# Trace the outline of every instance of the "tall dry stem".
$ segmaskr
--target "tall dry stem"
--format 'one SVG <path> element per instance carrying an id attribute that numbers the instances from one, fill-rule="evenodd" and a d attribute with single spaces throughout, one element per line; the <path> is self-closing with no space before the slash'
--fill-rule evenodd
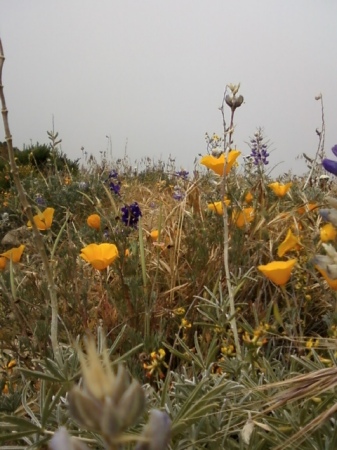
<path id="1" fill-rule="evenodd" d="M 224 141 L 225 164 L 221 187 L 221 197 L 223 212 L 224 236 L 224 247 L 223 252 L 225 273 L 228 292 L 231 318 L 230 323 L 233 334 L 237 357 L 240 361 L 242 359 L 241 350 L 237 326 L 235 314 L 236 313 L 234 293 L 233 287 L 231 281 L 231 276 L 229 268 L 229 238 L 228 215 L 227 205 L 226 205 L 224 200 L 228 189 L 226 169 L 226 165 L 228 160 L 228 155 L 231 149 L 232 139 L 234 128 L 234 115 L 236 107 L 240 106 L 242 102 L 236 105 L 238 97 L 235 96 L 240 86 L 235 86 L 229 85 L 233 95 L 232 100 L 230 124 L 227 129 L 225 118 L 224 106 L 227 102 L 226 95 L 227 87 L 225 90 L 221 108 L 220 109 L 223 119 Z M 240 101 L 243 100 L 242 95 Z"/>

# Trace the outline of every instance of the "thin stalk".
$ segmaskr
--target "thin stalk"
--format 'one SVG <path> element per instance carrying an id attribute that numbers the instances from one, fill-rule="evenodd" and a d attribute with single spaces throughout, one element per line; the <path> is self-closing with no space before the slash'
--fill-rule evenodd
<path id="1" fill-rule="evenodd" d="M 316 99 L 316 100 L 320 100 L 321 106 L 321 130 L 320 132 L 317 128 L 316 132 L 319 137 L 318 147 L 316 153 L 314 160 L 311 163 L 311 169 L 308 176 L 303 188 L 303 190 L 305 190 L 312 177 L 314 172 L 317 168 L 318 163 L 317 161 L 319 157 L 321 163 L 324 157 L 325 135 L 325 121 L 324 112 L 323 97 L 321 93 Z"/>
<path id="2" fill-rule="evenodd" d="M 225 163 L 223 176 L 221 186 L 221 199 L 223 210 L 224 241 L 224 246 L 223 253 L 225 273 L 228 292 L 231 318 L 230 323 L 233 335 L 236 351 L 237 359 L 242 360 L 241 349 L 236 319 L 236 312 L 234 295 L 234 291 L 231 282 L 231 277 L 229 267 L 229 238 L 228 215 L 227 205 L 226 205 L 224 200 L 227 190 L 227 183 L 226 166 L 234 129 L 234 116 L 235 108 L 231 108 L 231 116 L 229 129 L 227 131 L 224 110 L 226 91 L 225 89 L 222 105 L 220 109 L 222 114 L 224 133 L 224 143 Z M 228 136 L 228 146 L 227 143 L 227 134 Z"/>
<path id="3" fill-rule="evenodd" d="M 33 234 L 35 245 L 40 256 L 44 267 L 48 286 L 48 290 L 50 297 L 51 313 L 51 342 L 54 358 L 59 362 L 61 362 L 61 357 L 58 342 L 58 303 L 56 285 L 55 286 L 53 275 L 45 248 L 42 237 L 33 219 L 33 215 L 31 206 L 28 202 L 27 197 L 22 185 L 19 175 L 18 169 L 15 160 L 14 151 L 12 141 L 12 136 L 10 132 L 8 117 L 8 109 L 7 109 L 2 81 L 2 71 L 5 59 L 1 39 L 0 40 L 0 96 L 2 111 L 2 115 L 5 133 L 5 138 L 7 143 L 9 160 L 14 183 L 16 187 L 21 205 L 22 205 L 23 211 L 26 215 L 32 226 Z"/>

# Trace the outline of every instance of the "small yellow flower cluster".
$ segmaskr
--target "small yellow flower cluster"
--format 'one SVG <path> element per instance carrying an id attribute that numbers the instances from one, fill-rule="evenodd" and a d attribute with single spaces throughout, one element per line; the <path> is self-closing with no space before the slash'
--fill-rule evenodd
<path id="1" fill-rule="evenodd" d="M 2 191 L 1 193 L 3 196 L 3 206 L 7 207 L 9 203 L 10 202 L 8 202 L 11 196 L 11 193 L 6 191 Z"/>
<path id="2" fill-rule="evenodd" d="M 184 315 L 186 311 L 185 308 L 181 307 L 179 307 L 175 309 L 171 312 L 176 316 Z"/>
<path id="3" fill-rule="evenodd" d="M 155 375 L 159 375 L 159 378 L 164 378 L 164 375 L 163 368 L 168 368 L 168 366 L 165 360 L 166 353 L 164 349 L 160 348 L 157 352 L 155 351 L 151 352 L 150 356 L 150 360 L 148 364 L 146 363 L 143 364 L 143 368 L 147 371 L 146 377 L 151 378 Z"/>
<path id="4" fill-rule="evenodd" d="M 315 339 L 315 341 L 313 338 L 309 338 L 311 339 L 308 339 L 305 345 L 306 348 L 308 349 L 317 348 L 319 345 L 319 339 Z"/>
<path id="5" fill-rule="evenodd" d="M 221 351 L 222 355 L 229 357 L 233 357 L 237 355 L 236 354 L 235 346 L 226 339 L 224 339 L 221 347 Z"/>
<path id="6" fill-rule="evenodd" d="M 267 343 L 268 340 L 267 340 L 266 336 L 269 332 L 271 327 L 269 326 L 271 325 L 261 323 L 256 329 L 254 329 L 252 334 L 245 331 L 242 338 L 243 340 L 248 346 L 258 348 L 262 346 Z"/>
<path id="7" fill-rule="evenodd" d="M 180 328 L 184 329 L 185 330 L 190 329 L 192 326 L 191 321 L 190 323 L 187 319 L 183 318 L 181 321 Z"/>

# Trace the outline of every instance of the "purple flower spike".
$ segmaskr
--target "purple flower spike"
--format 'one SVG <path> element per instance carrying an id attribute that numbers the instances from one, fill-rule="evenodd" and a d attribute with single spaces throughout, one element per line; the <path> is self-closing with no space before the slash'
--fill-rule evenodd
<path id="1" fill-rule="evenodd" d="M 330 173 L 337 176 L 337 161 L 335 161 L 328 159 L 323 159 L 322 164 L 325 170 Z M 336 152 L 337 150 L 337 146 L 332 148 L 334 149 L 336 147 Z"/>

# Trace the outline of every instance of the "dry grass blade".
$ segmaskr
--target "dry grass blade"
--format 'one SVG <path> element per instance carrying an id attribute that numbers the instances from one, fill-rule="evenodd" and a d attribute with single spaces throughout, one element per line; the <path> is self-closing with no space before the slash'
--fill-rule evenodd
<path id="1" fill-rule="evenodd" d="M 273 450 L 282 450 L 291 446 L 291 448 L 298 448 L 298 445 L 302 442 L 313 432 L 318 428 L 327 420 L 334 415 L 337 411 L 337 403 L 330 408 L 319 415 L 296 433 L 279 446 L 278 446 Z"/>
<path id="2" fill-rule="evenodd" d="M 322 393 L 337 386 L 337 367 L 333 367 L 331 368 L 321 369 L 304 375 L 300 375 L 288 380 L 257 387 L 256 390 L 262 390 L 278 388 L 279 387 L 290 386 L 290 388 L 274 396 L 268 407 L 261 412 L 261 414 L 266 414 L 290 402 L 293 402 L 305 398 L 309 398 L 317 396 Z"/>

